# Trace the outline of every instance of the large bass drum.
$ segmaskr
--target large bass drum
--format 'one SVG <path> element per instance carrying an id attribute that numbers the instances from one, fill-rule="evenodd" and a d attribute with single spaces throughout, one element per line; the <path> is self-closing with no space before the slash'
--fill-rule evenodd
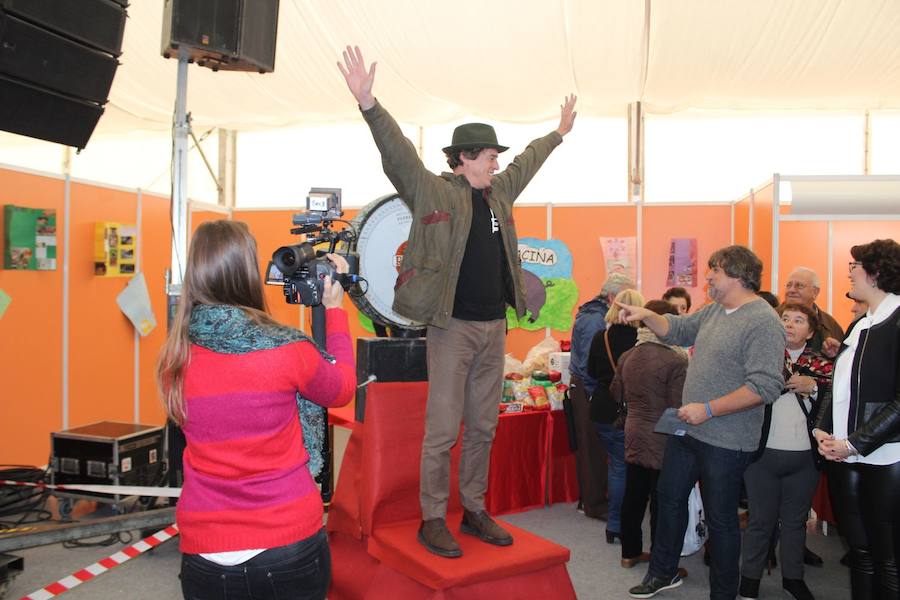
<path id="1" fill-rule="evenodd" d="M 393 311 L 394 288 L 404 250 L 407 244 L 413 215 L 398 194 L 394 193 L 382 197 L 365 206 L 351 221 L 357 233 L 356 247 L 359 257 L 359 274 L 367 283 L 362 286 L 367 292 L 362 295 L 351 295 L 352 301 L 360 311 L 371 319 L 374 324 L 390 328 L 395 336 L 415 335 L 416 331 L 423 329 L 425 325 L 402 316 Z"/>

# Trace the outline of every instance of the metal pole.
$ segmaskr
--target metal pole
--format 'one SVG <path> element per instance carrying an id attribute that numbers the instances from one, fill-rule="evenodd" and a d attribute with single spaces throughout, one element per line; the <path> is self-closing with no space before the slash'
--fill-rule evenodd
<path id="1" fill-rule="evenodd" d="M 186 110 L 188 62 L 186 54 L 180 53 L 178 64 L 173 143 L 172 195 L 171 203 L 172 248 L 171 266 L 167 294 L 170 298 L 179 295 L 186 265 L 188 232 L 187 233 L 188 213 L 187 182 L 188 168 L 188 142 L 190 127 Z"/>
<path id="2" fill-rule="evenodd" d="M 327 410 L 322 409 L 324 416 L 322 423 L 323 429 L 322 433 L 324 442 L 322 450 L 324 465 L 321 473 L 315 478 L 321 487 L 320 493 L 326 508 L 331 504 L 334 488 L 333 473 L 332 437 L 332 429 L 328 424 Z M 327 336 L 326 327 L 325 305 L 320 304 L 312 307 L 312 338 L 320 347 L 325 348 Z"/>
<path id="3" fill-rule="evenodd" d="M 173 129 L 172 172 L 170 212 L 172 232 L 172 247 L 171 264 L 166 283 L 167 307 L 167 330 L 171 329 L 181 291 L 187 259 L 188 219 L 187 179 L 188 165 L 188 140 L 190 129 L 186 108 L 188 61 L 186 53 L 183 49 L 179 54 L 178 64 L 175 111 Z M 169 486 L 179 487 L 183 480 L 183 470 L 182 455 L 185 445 L 183 433 L 172 421 L 167 420 L 165 442 Z"/>

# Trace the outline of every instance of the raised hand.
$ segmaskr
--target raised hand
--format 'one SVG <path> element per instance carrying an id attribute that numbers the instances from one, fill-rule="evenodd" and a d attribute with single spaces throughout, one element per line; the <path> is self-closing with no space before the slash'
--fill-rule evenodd
<path id="1" fill-rule="evenodd" d="M 366 110 L 374 106 L 375 102 L 372 92 L 377 62 L 373 62 L 367 71 L 362 54 L 358 46 L 352 48 L 348 45 L 343 52 L 344 64 L 337 60 L 337 65 L 345 79 L 349 89 L 359 104 L 361 109 Z"/>
<path id="2" fill-rule="evenodd" d="M 561 135 L 564 136 L 572 129 L 577 112 L 574 109 L 578 97 L 573 94 L 565 97 L 564 104 L 560 106 L 561 111 L 560 124 L 556 131 Z"/>

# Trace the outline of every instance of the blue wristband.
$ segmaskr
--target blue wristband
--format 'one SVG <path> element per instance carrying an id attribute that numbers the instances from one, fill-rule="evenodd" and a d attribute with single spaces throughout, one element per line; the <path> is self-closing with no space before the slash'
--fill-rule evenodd
<path id="1" fill-rule="evenodd" d="M 706 414 L 708 418 L 712 418 L 713 416 L 709 400 L 705 403 L 706 413 Z"/>

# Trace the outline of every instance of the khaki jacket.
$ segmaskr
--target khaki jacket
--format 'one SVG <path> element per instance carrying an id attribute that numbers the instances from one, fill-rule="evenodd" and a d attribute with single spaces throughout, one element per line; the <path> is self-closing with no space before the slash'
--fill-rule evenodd
<path id="1" fill-rule="evenodd" d="M 465 250 L 472 219 L 471 187 L 464 176 L 451 173 L 433 174 L 425 168 L 413 145 L 402 133 L 396 122 L 377 101 L 374 107 L 362 112 L 382 157 L 383 170 L 413 214 L 409 238 L 395 286 L 394 311 L 414 321 L 445 328 L 451 318 L 459 271 Z M 525 313 L 525 291 L 518 255 L 518 243 L 512 211 L 513 203 L 555 147 L 562 142 L 562 136 L 555 131 L 534 141 L 504 170 L 493 178 L 488 204 L 501 224 L 500 231 L 510 274 L 513 279 L 515 309 L 519 318 Z"/>

